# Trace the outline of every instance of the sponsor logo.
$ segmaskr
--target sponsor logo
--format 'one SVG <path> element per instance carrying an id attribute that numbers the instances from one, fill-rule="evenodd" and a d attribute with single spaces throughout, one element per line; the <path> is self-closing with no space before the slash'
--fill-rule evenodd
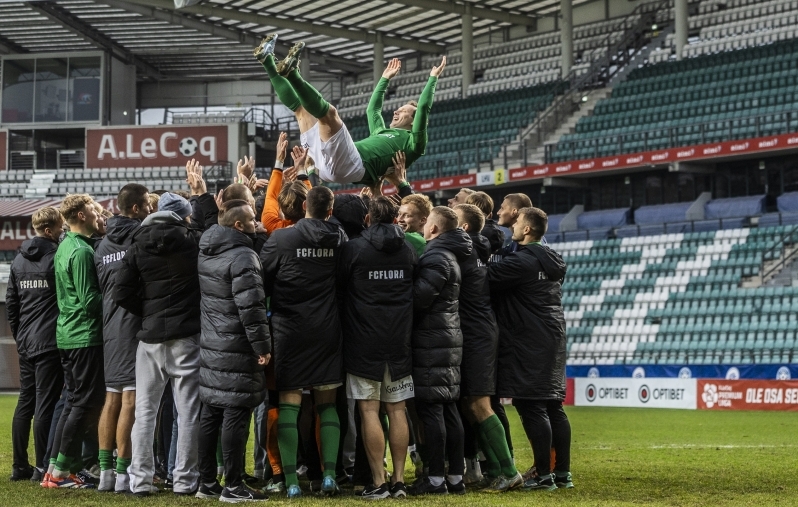
<path id="1" fill-rule="evenodd" d="M 370 280 L 385 280 L 404 279 L 404 270 L 377 270 L 375 271 L 369 271 L 368 278 Z"/>
<path id="2" fill-rule="evenodd" d="M 20 280 L 18 283 L 20 289 L 32 289 L 49 288 L 48 280 L 44 279 L 39 279 L 35 280 Z"/>
<path id="3" fill-rule="evenodd" d="M 408 381 L 402 381 L 396 385 L 386 385 L 386 391 L 390 393 L 397 393 L 403 391 L 408 390 L 412 392 L 414 389 L 414 385 L 411 380 L 409 383 Z"/>
<path id="4" fill-rule="evenodd" d="M 442 187 L 446 187 L 454 185 L 454 179 L 448 179 L 440 182 L 439 186 Z"/>
<path id="5" fill-rule="evenodd" d="M 691 149 L 687 150 L 677 151 L 677 158 L 689 157 L 693 155 L 694 155 L 695 151 L 694 149 Z"/>
<path id="6" fill-rule="evenodd" d="M 791 137 L 787 139 L 787 144 L 790 145 L 798 144 L 798 137 Z"/>
<path id="7" fill-rule="evenodd" d="M 620 159 L 616 158 L 615 159 L 604 161 L 602 163 L 602 167 L 612 167 L 618 165 Z"/>
<path id="8" fill-rule="evenodd" d="M 297 248 L 296 251 L 297 257 L 311 258 L 334 257 L 334 249 L 320 248 Z"/>
<path id="9" fill-rule="evenodd" d="M 734 152 L 736 151 L 740 151 L 748 149 L 749 145 L 749 142 L 746 142 L 742 143 L 732 144 L 730 148 L 730 151 Z"/>
<path id="10" fill-rule="evenodd" d="M 651 392 L 648 386 L 649 385 L 644 384 L 639 388 L 638 392 L 638 396 L 641 402 L 646 403 L 648 402 L 651 396 Z"/>
<path id="11" fill-rule="evenodd" d="M 467 176 L 469 177 L 464 177 L 459 179 L 458 182 L 458 184 L 463 185 L 470 184 L 474 182 L 474 180 L 472 176 Z"/>
<path id="12" fill-rule="evenodd" d="M 587 373 L 588 378 L 598 378 L 600 377 L 600 373 L 597 367 L 591 367 L 588 371 L 588 375 Z"/>
<path id="13" fill-rule="evenodd" d="M 525 170 L 519 170 L 521 171 L 516 171 L 512 173 L 512 177 L 513 179 L 517 178 L 521 178 L 526 176 L 527 175 L 527 171 Z"/>
<path id="14" fill-rule="evenodd" d="M 682 367 L 679 372 L 678 374 L 678 378 L 688 379 L 693 377 L 690 369 L 689 367 Z"/>
<path id="15" fill-rule="evenodd" d="M 426 190 L 431 189 L 434 187 L 434 182 L 432 181 L 426 181 L 428 182 L 423 182 L 419 185 L 422 190 Z"/>
<path id="16" fill-rule="evenodd" d="M 593 402 L 596 399 L 597 393 L 596 387 L 592 384 L 589 384 L 586 389 L 586 398 L 589 402 Z"/>
<path id="17" fill-rule="evenodd" d="M 704 148 L 702 153 L 705 155 L 717 154 L 721 152 L 722 150 L 722 145 L 715 145 L 717 146 L 708 147 Z"/>
<path id="18" fill-rule="evenodd" d="M 628 157 L 626 159 L 626 164 L 635 164 L 643 162 L 644 158 L 642 155 L 638 155 L 640 156 Z"/>
<path id="19" fill-rule="evenodd" d="M 565 165 L 556 166 L 555 168 L 555 172 L 559 173 L 563 172 L 567 172 L 571 170 L 571 164 L 567 164 Z"/>
<path id="20" fill-rule="evenodd" d="M 651 155 L 651 160 L 654 161 L 660 161 L 665 160 L 668 158 L 669 152 L 665 151 L 667 152 L 659 153 Z"/>
<path id="21" fill-rule="evenodd" d="M 544 168 L 535 169 L 532 173 L 536 176 L 546 174 L 548 173 L 548 167 L 544 167 Z"/>
<path id="22" fill-rule="evenodd" d="M 716 403 L 717 405 L 719 397 L 718 394 L 717 385 L 713 384 L 705 384 L 704 389 L 702 395 L 702 399 L 708 408 L 712 408 Z"/>
<path id="23" fill-rule="evenodd" d="M 162 133 L 158 141 L 150 137 L 145 137 L 137 147 L 133 139 L 133 134 L 126 134 L 124 150 L 118 149 L 113 134 L 103 134 L 96 156 L 97 160 L 103 160 L 107 157 L 114 160 L 125 159 L 155 159 L 159 157 L 172 158 L 177 158 L 177 152 L 170 148 L 170 144 L 179 137 L 176 132 L 167 131 Z M 201 137 L 199 143 L 192 137 L 181 138 L 176 149 L 186 158 L 194 155 L 198 152 L 212 161 L 217 161 L 216 137 L 212 136 Z"/>
<path id="24" fill-rule="evenodd" d="M 761 141 L 758 143 L 758 147 L 761 148 L 765 148 L 776 147 L 778 144 L 778 139 L 770 139 L 772 140 Z"/>
<path id="25" fill-rule="evenodd" d="M 633 370 L 632 377 L 633 378 L 644 378 L 646 377 L 645 370 L 643 367 L 637 367 Z"/>
<path id="26" fill-rule="evenodd" d="M 581 170 L 590 169 L 594 167 L 595 163 L 596 162 L 591 161 L 589 162 L 578 163 L 578 169 Z"/>
<path id="27" fill-rule="evenodd" d="M 776 380 L 790 380 L 791 378 L 791 373 L 789 367 L 785 366 L 783 366 L 778 369 L 776 376 Z"/>
<path id="28" fill-rule="evenodd" d="M 122 251 L 104 255 L 102 258 L 103 266 L 114 262 L 121 261 L 125 257 L 126 251 Z"/>
<path id="29" fill-rule="evenodd" d="M 740 378 L 740 372 L 738 368 L 736 367 L 730 367 L 727 371 L 725 377 L 726 380 L 739 380 Z"/>
<path id="30" fill-rule="evenodd" d="M 491 172 L 482 172 L 477 174 L 477 185 L 488 185 L 494 183 L 494 174 Z"/>

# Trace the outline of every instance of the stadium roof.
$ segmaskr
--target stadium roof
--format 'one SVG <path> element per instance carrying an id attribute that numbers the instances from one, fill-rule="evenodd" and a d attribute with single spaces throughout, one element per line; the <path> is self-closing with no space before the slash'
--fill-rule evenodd
<path id="1" fill-rule="evenodd" d="M 511 25 L 534 25 L 536 17 L 557 11 L 561 0 L 467 0 L 460 2 L 441 0 L 213 0 L 177 10 L 172 0 L 81 0 L 10 2 L 0 0 L 0 54 L 101 50 L 113 53 L 117 58 L 137 66 L 142 80 L 193 79 L 207 80 L 263 77 L 263 71 L 250 54 L 264 34 L 277 32 L 285 44 L 277 50 L 282 55 L 289 45 L 300 40 L 306 41 L 313 70 L 341 74 L 368 71 L 371 67 L 374 42 L 381 36 L 385 47 L 385 58 L 403 57 L 420 53 L 441 54 L 445 47 L 461 43 L 461 15 L 468 4 L 474 17 L 474 37 Z M 575 6 L 590 0 L 574 0 Z"/>

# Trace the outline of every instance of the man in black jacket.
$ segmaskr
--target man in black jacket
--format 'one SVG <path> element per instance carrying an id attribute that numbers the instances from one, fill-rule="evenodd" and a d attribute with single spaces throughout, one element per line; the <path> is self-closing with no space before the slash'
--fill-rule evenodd
<path id="1" fill-rule="evenodd" d="M 490 242 L 478 232 L 484 225 L 484 215 L 480 209 L 471 204 L 458 204 L 454 208 L 462 235 L 470 239 L 473 247 L 470 257 L 459 263 L 462 277 L 459 312 L 463 337 L 463 358 L 461 366 L 461 394 L 466 416 L 485 455 L 487 465 L 486 474 L 490 479 L 485 482 L 484 492 L 502 492 L 519 487 L 523 484 L 523 479 L 514 466 L 507 443 L 502 423 L 491 407 L 491 396 L 496 395 L 496 363 L 498 348 L 498 329 L 495 317 L 490 305 L 490 290 L 487 280 L 487 267 L 491 252 Z M 471 444 L 471 452 L 465 456 L 476 461 L 476 452 Z M 478 462 L 472 467 L 477 471 Z"/>
<path id="2" fill-rule="evenodd" d="M 521 209 L 532 207 L 532 201 L 526 194 L 520 193 L 515 193 L 506 195 L 497 213 L 497 225 L 508 229 L 513 230 Z M 516 251 L 518 247 L 518 242 L 512 239 L 509 243 L 505 240 L 505 245 L 492 261 L 499 262 L 502 257 L 510 254 Z"/>
<path id="3" fill-rule="evenodd" d="M 347 373 L 347 397 L 356 401 L 362 420 L 361 428 L 372 476 L 372 484 L 363 491 L 363 497 L 373 499 L 405 496 L 404 467 L 409 437 L 404 401 L 413 397 L 411 334 L 413 313 L 413 280 L 418 258 L 401 229 L 395 224 L 396 208 L 389 199 L 381 196 L 370 200 L 366 220 L 369 226 L 358 238 L 344 244 L 338 265 L 344 342 L 344 362 Z M 390 490 L 385 483 L 383 460 L 385 440 L 379 414 L 382 401 L 389 418 L 389 439 L 394 469 Z"/>
<path id="4" fill-rule="evenodd" d="M 132 438 L 133 458 L 130 468 L 130 489 L 135 495 L 146 496 L 153 492 L 152 482 L 154 471 L 153 440 L 157 414 L 166 383 L 171 380 L 175 403 L 179 414 L 177 456 L 173 474 L 174 482 L 173 490 L 177 495 L 196 492 L 198 484 L 197 457 L 197 441 L 200 406 L 199 395 L 199 370 L 200 294 L 197 270 L 198 244 L 202 232 L 190 226 L 191 205 L 184 198 L 167 192 L 159 200 L 159 211 L 148 216 L 134 235 L 133 244 L 129 249 L 117 274 L 113 297 L 116 303 L 143 319 L 135 337 L 139 340 L 136 359 L 136 384 L 137 396 Z"/>
<path id="5" fill-rule="evenodd" d="M 559 254 L 539 243 L 547 229 L 547 216 L 541 209 L 521 208 L 513 226 L 513 239 L 518 245 L 518 250 L 501 261 L 488 267 L 488 277 L 500 332 L 500 343 L 498 361 L 498 395 L 512 398 L 520 416 L 527 436 L 533 447 L 536 473 L 524 483 L 526 489 L 554 490 L 558 487 L 573 487 L 570 471 L 570 449 L 571 427 L 562 405 L 565 395 L 566 338 L 561 286 L 566 272 L 566 266 Z M 550 450 L 555 449 L 556 467 L 552 474 Z"/>
<path id="6" fill-rule="evenodd" d="M 106 389 L 106 399 L 99 423 L 99 462 L 101 473 L 97 491 L 116 491 L 123 492 L 129 490 L 129 478 L 127 472 L 132 457 L 131 431 L 135 416 L 136 379 L 135 372 L 137 344 L 136 334 L 141 324 L 141 318 L 116 304 L 112 298 L 116 273 L 122 265 L 122 260 L 132 243 L 134 233 L 150 212 L 148 189 L 141 184 L 131 183 L 121 187 L 116 203 L 122 213 L 107 220 L 106 235 L 96 247 L 94 257 L 98 277 L 103 296 L 103 340 L 104 370 Z M 114 482 L 113 455 L 114 447 L 118 450 L 116 469 L 117 476 Z"/>
<path id="7" fill-rule="evenodd" d="M 210 227 L 202 236 L 198 264 L 201 295 L 200 382 L 200 397 L 202 404 L 199 435 L 200 485 L 198 497 L 214 496 L 220 487 L 216 479 L 216 451 L 220 428 L 225 467 L 225 487 L 220 496 L 222 501 L 233 503 L 269 499 L 264 494 L 247 488 L 242 481 L 243 463 L 251 411 L 263 401 L 265 390 L 264 366 L 270 361 L 271 346 L 260 261 L 251 248 L 255 231 L 255 212 L 246 200 L 233 199 L 225 202 L 219 212 L 218 224 Z"/>
<path id="8" fill-rule="evenodd" d="M 503 247 L 505 240 L 505 232 L 492 217 L 493 213 L 494 203 L 493 199 L 485 192 L 479 191 L 468 195 L 466 199 L 466 204 L 477 206 L 484 216 L 484 225 L 480 233 L 483 236 L 489 241 L 491 254 L 497 253 Z"/>
<path id="9" fill-rule="evenodd" d="M 424 227 L 424 235 L 428 243 L 424 254 L 420 259 L 414 289 L 413 375 L 416 391 L 415 402 L 416 410 L 421 421 L 428 456 L 424 456 L 425 464 L 429 463 L 429 475 L 409 488 L 412 495 L 458 493 L 466 492 L 462 477 L 464 472 L 463 427 L 456 404 L 460 396 L 460 366 L 462 358 L 463 339 L 458 312 L 458 303 L 461 281 L 459 261 L 468 259 L 472 249 L 471 242 L 457 231 L 457 215 L 450 208 L 440 206 L 433 208 Z M 445 456 L 449 461 L 448 475 L 444 484 Z"/>
<path id="10" fill-rule="evenodd" d="M 340 432 L 339 420 L 336 410 L 336 389 L 342 385 L 343 374 L 341 333 L 335 284 L 336 262 L 346 236 L 339 227 L 327 221 L 332 213 L 334 198 L 332 191 L 325 187 L 313 187 L 303 205 L 307 215 L 294 226 L 274 231 L 261 252 L 266 295 L 271 297 L 272 322 L 276 381 L 280 402 L 278 439 L 288 496 L 294 498 L 301 495 L 296 472 L 296 458 L 298 441 L 297 421 L 303 390 L 312 386 L 320 425 L 321 451 L 324 468 L 322 491 L 328 495 L 338 492 L 335 475 Z"/>
<path id="11" fill-rule="evenodd" d="M 23 242 L 20 252 L 11 265 L 5 300 L 9 324 L 19 352 L 20 382 L 20 392 L 12 423 L 13 462 L 11 480 L 15 481 L 27 479 L 41 480 L 43 471 L 48 465 L 47 444 L 54 410 L 64 384 L 64 375 L 56 342 L 56 326 L 59 313 L 57 302 L 53 259 L 58 246 L 58 240 L 62 233 L 64 220 L 57 208 L 45 207 L 35 212 L 32 217 L 32 226 L 36 234 L 34 238 Z M 34 422 L 34 441 L 35 457 L 34 468 L 29 464 L 27 451 L 32 418 Z"/>

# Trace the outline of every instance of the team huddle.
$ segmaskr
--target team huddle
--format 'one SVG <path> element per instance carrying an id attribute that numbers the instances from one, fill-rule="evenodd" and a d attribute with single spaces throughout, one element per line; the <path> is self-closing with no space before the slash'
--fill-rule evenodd
<path id="1" fill-rule="evenodd" d="M 254 160 L 239 161 L 237 180 L 215 196 L 207 192 L 201 167 L 193 160 L 186 165 L 189 191 L 155 192 L 131 182 L 118 192 L 118 215 L 111 215 L 85 194 L 67 196 L 58 208 L 42 208 L 31 217 L 36 237 L 25 242 L 11 268 L 6 303 L 20 358 L 21 392 L 13 424 L 14 460 L 12 480 L 33 479 L 46 488 L 76 488 L 148 496 L 167 488 L 174 494 L 236 502 L 266 500 L 270 493 L 301 497 L 300 475 L 306 475 L 312 493 L 334 496 L 349 484 L 365 499 L 426 495 L 570 488 L 570 425 L 564 411 L 566 339 L 561 291 L 567 267 L 560 256 L 542 243 L 548 217 L 523 194 L 506 195 L 493 221 L 494 203 L 486 193 L 462 189 L 445 208 L 412 191 L 404 169 L 425 152 L 427 123 L 436 81 L 446 63 L 434 68 L 419 102 L 400 107 L 387 129 L 380 114 L 388 80 L 399 71 L 398 59 L 390 62 L 369 103 L 370 138 L 354 144 L 336 112 L 297 73 L 301 42 L 277 65 L 273 57 L 276 36 L 268 36 L 256 51 L 281 99 L 298 115 L 303 145 L 291 149 L 292 167 L 283 168 L 289 151 L 286 136 L 280 135 L 275 166 L 268 181 L 254 177 Z M 535 463 L 524 475 L 516 468 L 508 420 L 500 398 L 512 398 L 533 451 Z M 311 183 L 317 175 L 323 180 L 367 184 L 361 195 L 341 194 Z M 244 472 L 245 452 L 254 413 L 256 477 Z M 405 487 L 404 472 L 409 452 L 417 481 Z M 398 187 L 398 197 L 381 196 L 383 178 Z M 27 450 L 32 419 L 36 462 L 30 465 Z M 392 472 L 387 473 L 386 444 L 391 448 Z M 253 480 L 268 478 L 265 488 L 252 488 Z"/>

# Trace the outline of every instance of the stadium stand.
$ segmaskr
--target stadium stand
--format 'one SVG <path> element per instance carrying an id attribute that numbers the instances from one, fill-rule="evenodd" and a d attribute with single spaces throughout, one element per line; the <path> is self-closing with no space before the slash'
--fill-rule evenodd
<path id="1" fill-rule="evenodd" d="M 171 167 L 129 168 L 88 169 L 78 170 L 59 170 L 47 196 L 58 196 L 73 193 L 87 192 L 95 196 L 114 196 L 118 193 L 120 186 L 129 181 L 135 181 L 155 190 L 162 189 L 170 190 L 172 189 L 187 188 L 185 182 L 185 168 L 175 166 Z"/>
<path id="2" fill-rule="evenodd" d="M 626 80 L 615 87 L 611 97 L 599 102 L 591 115 L 583 118 L 576 124 L 576 133 L 564 135 L 553 150 L 552 160 L 560 161 L 635 152 L 792 132 L 798 125 L 798 96 L 795 92 L 798 81 L 798 41 L 792 40 L 759 47 L 648 66 L 632 71 Z"/>

